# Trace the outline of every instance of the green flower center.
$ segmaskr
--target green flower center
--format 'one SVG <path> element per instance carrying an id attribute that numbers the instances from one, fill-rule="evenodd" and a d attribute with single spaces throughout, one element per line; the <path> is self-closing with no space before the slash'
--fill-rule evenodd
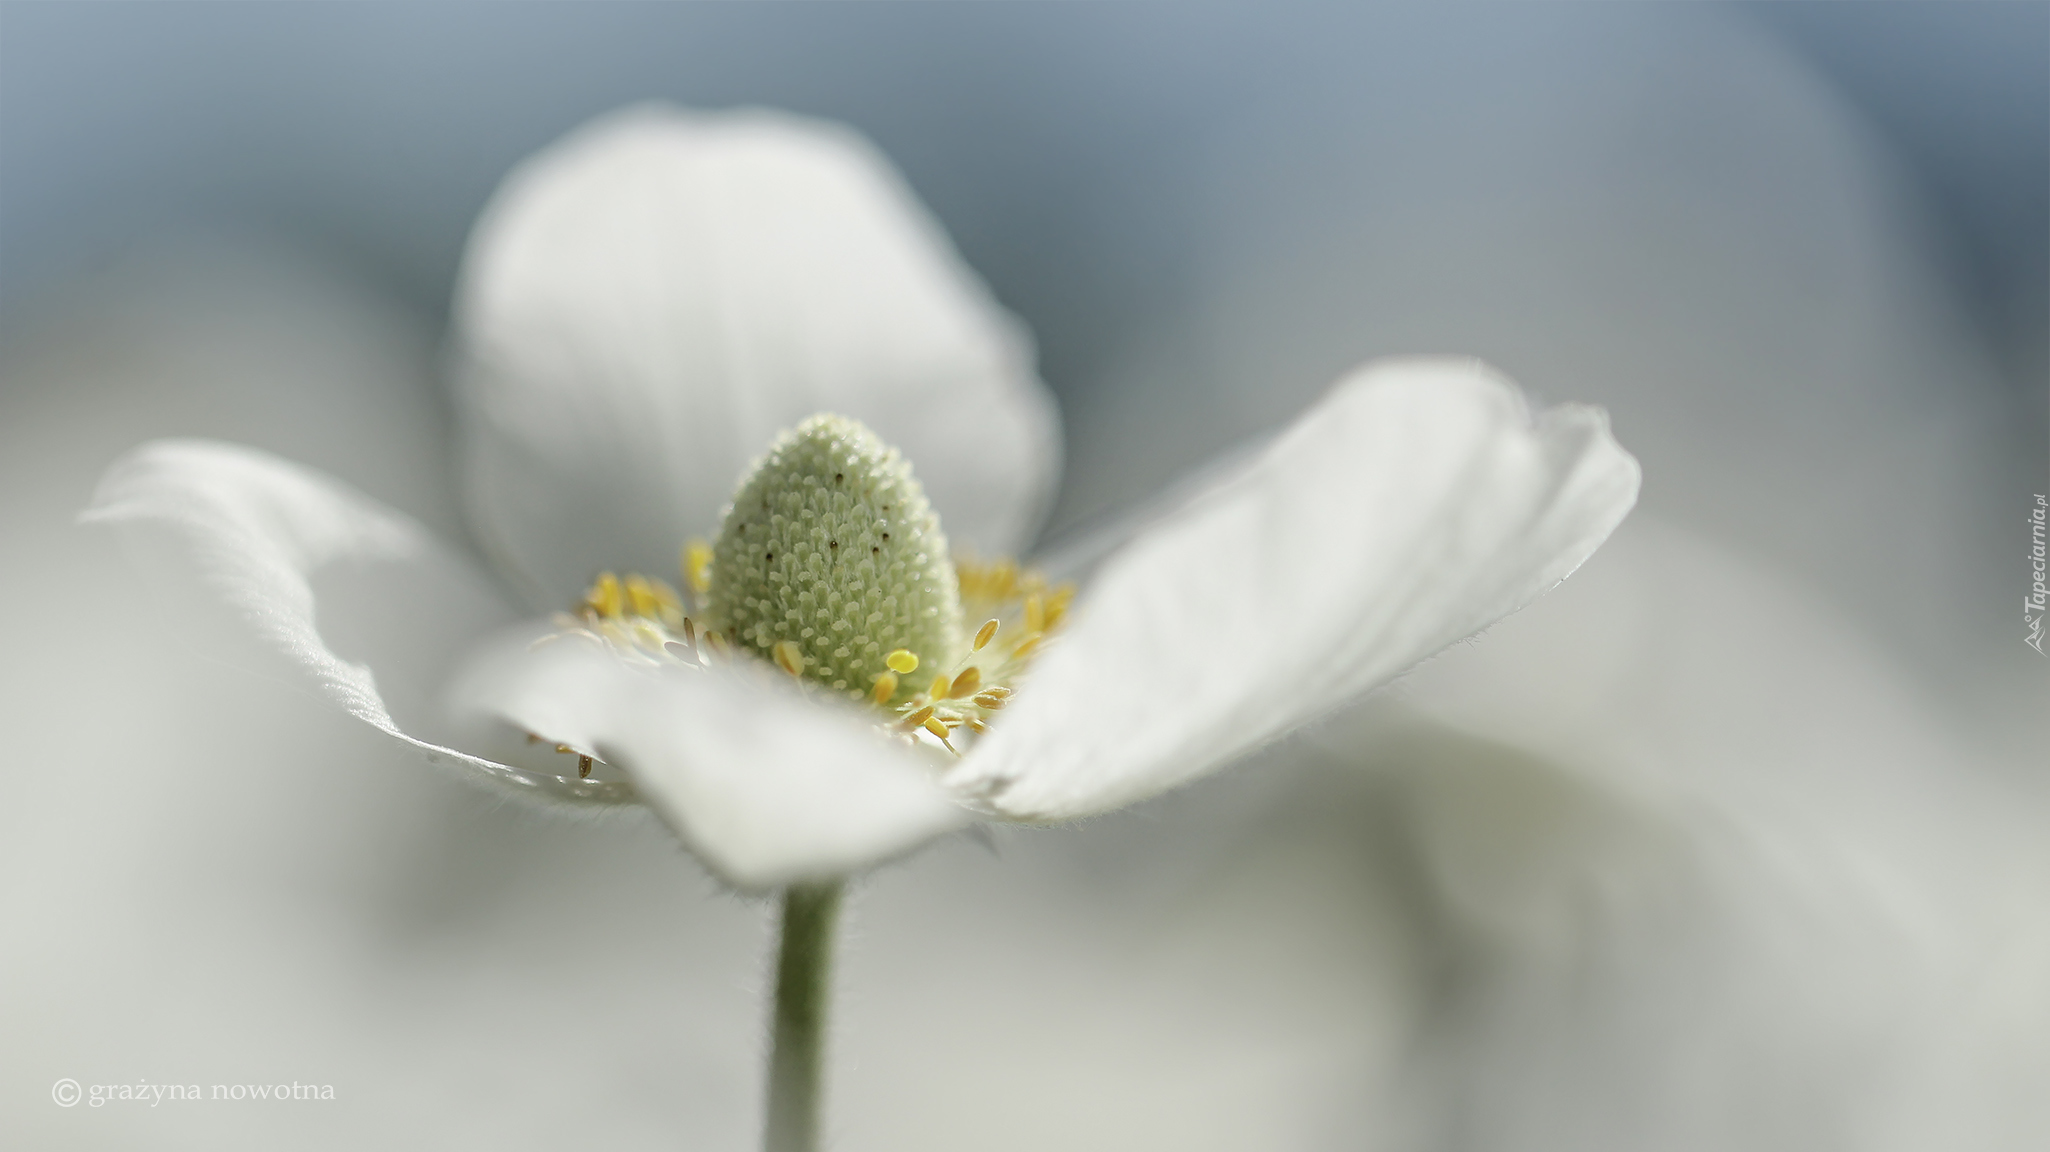
<path id="1" fill-rule="evenodd" d="M 837 691 L 866 697 L 890 669 L 889 654 L 906 649 L 931 666 L 950 666 L 964 650 L 959 583 L 940 524 L 906 460 L 863 425 L 845 417 L 821 414 L 782 434 L 741 483 L 713 545 L 708 586 L 709 618 L 743 646 L 752 646 L 796 674 Z"/>
<path id="2" fill-rule="evenodd" d="M 887 729 L 909 741 L 933 740 L 951 749 L 958 729 L 981 732 L 1008 701 L 1043 641 L 1061 627 L 1074 590 L 1006 560 L 952 559 L 937 517 L 903 457 L 856 420 L 819 414 L 780 436 L 743 479 L 712 545 L 693 539 L 681 551 L 682 593 L 657 577 L 601 572 L 574 611 L 558 615 L 559 636 L 578 634 L 597 640 L 633 663 L 714 669 L 746 654 L 761 656 L 806 683 L 873 704 Z M 579 775 L 588 774 L 596 757 L 591 751 L 557 744 L 557 751 L 579 756 Z M 970 637 L 964 621 L 983 621 Z"/>

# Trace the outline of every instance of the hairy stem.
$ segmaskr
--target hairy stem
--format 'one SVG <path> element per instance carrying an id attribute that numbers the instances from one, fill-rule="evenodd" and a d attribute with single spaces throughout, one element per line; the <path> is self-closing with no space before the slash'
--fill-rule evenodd
<path id="1" fill-rule="evenodd" d="M 841 881 L 789 886 L 784 893 L 776 982 L 764 1152 L 816 1152 L 819 1142 L 825 1026 L 828 1007 L 835 926 L 843 889 Z"/>

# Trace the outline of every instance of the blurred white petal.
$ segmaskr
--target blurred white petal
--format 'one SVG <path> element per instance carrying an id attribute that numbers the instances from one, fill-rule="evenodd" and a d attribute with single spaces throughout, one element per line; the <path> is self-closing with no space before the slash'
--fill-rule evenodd
<path id="1" fill-rule="evenodd" d="M 580 799 L 627 799 L 626 790 L 591 788 L 540 777 L 442 745 L 439 688 L 466 648 L 509 619 L 509 611 L 493 587 L 462 557 L 441 547 L 418 524 L 330 479 L 254 449 L 214 442 L 166 440 L 143 445 L 109 470 L 83 520 L 120 528 L 153 592 L 173 599 L 194 620 L 213 617 L 210 642 L 255 640 L 260 662 L 282 666 L 346 712 L 474 777 Z"/>
<path id="2" fill-rule="evenodd" d="M 1606 538 L 1634 503 L 1640 475 L 1635 460 L 1615 444 L 1599 410 L 1564 405 L 1532 421 L 1516 387 L 1474 361 L 1414 358 L 1370 365 L 1346 379 L 1255 463 L 1149 531 L 1104 565 L 1065 637 L 1046 654 L 1018 703 L 951 781 L 1014 819 L 1058 820 L 1112 809 L 1196 777 L 1386 681 L 1435 652 L 1517 610 L 1570 574 Z"/>
<path id="3" fill-rule="evenodd" d="M 968 822 L 970 816 L 938 787 L 936 766 L 919 751 L 881 735 L 871 715 L 861 715 L 780 684 L 765 665 L 745 660 L 727 669 L 631 667 L 608 648 L 573 634 L 534 641 L 527 629 L 486 646 L 461 676 L 454 695 L 461 706 L 490 710 L 507 723 L 596 756 L 627 771 L 638 791 L 710 870 L 741 890 L 763 891 L 801 880 L 838 876 L 868 868 Z"/>
<path id="4" fill-rule="evenodd" d="M 1810 1148 L 1855 1131 L 1857 1148 L 2010 1147 L 2006 1134 L 2040 1127 L 2041 1105 L 2018 1082 L 2041 1082 L 2046 1001 L 2038 987 L 2049 937 L 2034 914 L 2046 873 L 2035 803 L 1916 691 L 1909 675 L 1825 600 L 1699 536 L 1636 516 L 1564 590 L 1410 676 L 1388 699 L 1317 734 L 1316 742 L 1353 763 L 1395 776 L 1426 896 L 1466 978 L 1448 992 L 1441 1097 L 1417 1105 L 1471 1148 Z M 1647 1042 L 1684 1036 L 1682 1061 L 1646 1057 Z M 1418 714 L 1436 723 L 1419 739 Z"/>
<path id="5" fill-rule="evenodd" d="M 455 305 L 468 494 L 479 535 L 545 605 L 568 602 L 600 567 L 672 573 L 681 541 L 710 533 L 746 464 L 782 429 L 819 410 L 861 418 L 914 462 L 952 537 L 962 546 L 1010 553 L 1031 539 L 1058 471 L 1059 442 L 1051 398 L 1033 374 L 1028 337 L 965 265 L 883 156 L 848 129 L 763 111 L 703 115 L 645 105 L 604 118 L 529 160 L 509 176 L 473 232 Z"/>

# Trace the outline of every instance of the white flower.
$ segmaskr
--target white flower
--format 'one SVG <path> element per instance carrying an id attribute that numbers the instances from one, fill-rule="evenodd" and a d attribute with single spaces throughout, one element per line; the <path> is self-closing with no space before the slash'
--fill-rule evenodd
<path id="1" fill-rule="evenodd" d="M 765 661 L 624 660 L 617 645 L 531 644 L 552 613 L 574 607 L 598 571 L 669 572 L 685 540 L 712 533 L 744 472 L 780 431 L 823 409 L 858 417 L 911 462 L 949 536 L 985 554 L 1027 544 L 1057 473 L 1055 419 L 1021 331 L 966 269 L 879 154 L 843 130 L 763 112 L 699 115 L 642 107 L 601 120 L 526 163 L 508 179 L 473 234 L 455 314 L 463 470 L 473 531 L 490 568 L 334 481 L 265 454 L 225 444 L 169 440 L 142 446 L 108 473 L 86 518 L 124 527 L 154 584 L 190 584 L 334 702 L 442 763 L 528 795 L 591 806 L 646 801 L 715 874 L 746 890 L 838 875 L 911 848 L 972 818 L 1054 822 L 1114 809 L 1203 775 L 1341 705 L 1521 607 L 1568 575 L 1606 538 L 1635 501 L 1639 471 L 1596 410 L 1565 405 L 1531 418 L 1516 387 L 1474 361 L 1447 358 L 1386 361 L 1356 371 L 1261 451 L 1143 529 L 1102 562 L 1006 707 L 959 758 L 877 732 L 877 716 L 794 688 Z M 519 747 L 522 730 L 611 766 L 586 780 L 551 750 Z"/>

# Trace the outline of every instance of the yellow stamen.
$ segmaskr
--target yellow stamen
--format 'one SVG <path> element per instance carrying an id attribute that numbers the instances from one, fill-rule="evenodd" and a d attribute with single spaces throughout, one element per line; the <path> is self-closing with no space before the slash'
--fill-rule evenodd
<path id="1" fill-rule="evenodd" d="M 943 673 L 935 676 L 926 694 L 929 698 L 937 700 L 946 698 L 951 679 Z"/>
<path id="2" fill-rule="evenodd" d="M 923 721 L 922 726 L 926 731 L 945 741 L 949 734 L 949 730 L 945 724 L 935 717 L 929 717 Z"/>
<path id="3" fill-rule="evenodd" d="M 919 662 L 918 656 L 907 649 L 900 648 L 889 653 L 885 661 L 887 666 L 894 672 L 900 675 L 909 674 L 917 669 Z"/>
<path id="4" fill-rule="evenodd" d="M 1000 621 L 996 619 L 990 619 L 983 624 L 974 637 L 972 649 L 978 651 L 985 647 L 994 637 L 1000 628 Z"/>
<path id="5" fill-rule="evenodd" d="M 1040 596 L 1036 594 L 1026 597 L 1024 604 L 1024 630 L 1029 634 L 1036 634 L 1044 632 L 1046 627 L 1046 619 L 1045 600 Z"/>
<path id="6" fill-rule="evenodd" d="M 888 672 L 883 672 L 876 677 L 873 692 L 873 699 L 877 705 L 886 705 L 894 697 L 898 686 L 898 680 L 895 674 Z"/>
<path id="7" fill-rule="evenodd" d="M 629 574 L 624 583 L 626 601 L 635 615 L 645 617 L 652 617 L 658 614 L 660 605 L 657 596 L 646 578 L 637 574 Z"/>
<path id="8" fill-rule="evenodd" d="M 906 717 L 906 725 L 910 728 L 915 728 L 926 724 L 933 717 L 934 709 L 933 705 L 926 705 Z"/>
<path id="9" fill-rule="evenodd" d="M 1038 634 L 1034 634 L 1029 636 L 1013 649 L 1012 659 L 1022 659 L 1032 654 L 1039 645 L 1044 636 Z"/>
<path id="10" fill-rule="evenodd" d="M 991 710 L 1001 710 L 1007 702 L 1006 696 L 996 694 L 993 690 L 978 694 L 973 698 L 973 702 L 980 707 Z"/>
<path id="11" fill-rule="evenodd" d="M 778 641 L 772 647 L 774 660 L 783 670 L 793 676 L 801 676 L 805 662 L 801 649 L 796 642 L 787 639 Z"/>
<path id="12" fill-rule="evenodd" d="M 1065 618 L 1066 612 L 1073 599 L 1076 589 L 1072 583 L 1065 583 L 1055 588 L 1048 596 L 1045 611 L 1045 627 L 1050 630 L 1058 627 Z"/>
<path id="13" fill-rule="evenodd" d="M 979 667 L 971 666 L 959 674 L 954 680 L 947 693 L 950 698 L 958 698 L 974 695 L 979 688 L 981 675 Z"/>
<path id="14" fill-rule="evenodd" d="M 602 618 L 617 618 L 623 614 L 624 596 L 620 582 L 614 574 L 608 571 L 600 574 L 586 593 L 584 604 Z"/>
<path id="15" fill-rule="evenodd" d="M 1014 561 L 1001 561 L 985 563 L 966 557 L 956 557 L 957 574 L 963 596 L 970 599 L 1001 601 L 1010 599 L 1016 594 L 1019 572 Z"/>
<path id="16" fill-rule="evenodd" d="M 708 592 L 710 585 L 710 572 L 715 552 L 711 545 L 703 539 L 693 538 L 683 547 L 682 566 L 686 582 L 694 595 L 702 597 Z"/>

